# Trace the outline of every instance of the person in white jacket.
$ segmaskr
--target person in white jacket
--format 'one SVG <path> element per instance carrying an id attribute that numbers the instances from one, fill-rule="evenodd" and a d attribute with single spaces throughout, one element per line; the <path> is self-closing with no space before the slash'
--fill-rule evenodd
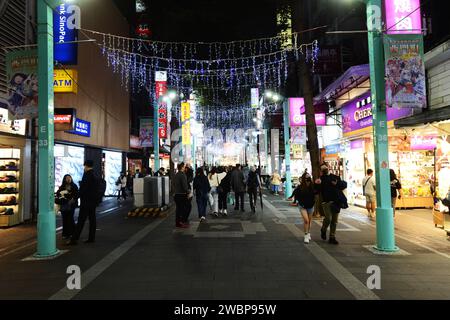
<path id="1" fill-rule="evenodd" d="M 210 206 L 212 209 L 212 214 L 217 217 L 218 217 L 218 210 L 219 212 L 218 203 L 218 192 L 217 188 L 218 188 L 220 182 L 219 177 L 217 173 L 217 168 L 213 167 L 208 175 L 208 179 L 211 187 L 210 196 L 208 197 Z"/>

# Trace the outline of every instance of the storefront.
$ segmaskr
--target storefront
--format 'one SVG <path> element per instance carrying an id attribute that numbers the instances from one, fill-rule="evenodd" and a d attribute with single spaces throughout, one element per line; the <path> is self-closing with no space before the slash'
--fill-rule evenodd
<path id="1" fill-rule="evenodd" d="M 387 113 L 387 122 L 389 133 L 389 165 L 396 173 L 402 185 L 403 196 L 397 203 L 398 208 L 424 208 L 433 206 L 433 200 L 431 188 L 434 175 L 434 149 L 422 142 L 429 136 L 426 132 L 407 133 L 403 130 L 396 130 L 393 125 L 393 120 L 413 115 L 413 109 L 400 109 L 388 108 Z M 343 126 L 343 156 L 344 178 L 348 184 L 347 195 L 349 203 L 360 206 L 365 206 L 362 182 L 368 168 L 374 169 L 374 151 L 372 134 L 372 115 L 371 110 L 370 91 L 342 105 L 341 109 Z"/>
<path id="2" fill-rule="evenodd" d="M 0 227 L 10 227 L 21 223 L 25 220 L 30 219 L 31 193 L 31 155 L 31 142 L 25 138 L 26 120 L 17 120 L 9 121 L 7 117 L 7 109 L 6 114 L 2 113 L 0 124 Z"/>
<path id="3" fill-rule="evenodd" d="M 63 178 L 66 174 L 70 174 L 72 176 L 73 182 L 79 186 L 81 180 L 84 172 L 85 151 L 84 147 L 61 144 L 62 143 L 56 143 L 54 148 L 55 164 L 55 192 L 62 184 Z"/>

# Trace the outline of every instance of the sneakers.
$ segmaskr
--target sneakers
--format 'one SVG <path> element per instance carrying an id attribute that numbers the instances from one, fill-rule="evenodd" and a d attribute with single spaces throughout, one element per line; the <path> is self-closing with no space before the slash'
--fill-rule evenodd
<path id="1" fill-rule="evenodd" d="M 201 217 L 200 218 L 200 223 L 207 221 L 205 220 L 207 219 L 203 216 Z M 215 214 L 217 214 L 216 212 Z"/>
<path id="2" fill-rule="evenodd" d="M 329 242 L 331 244 L 339 245 L 338 244 L 340 243 L 334 238 L 336 237 L 330 237 Z"/>
<path id="3" fill-rule="evenodd" d="M 189 225 L 182 223 L 177 223 L 176 226 L 176 228 L 189 228 Z"/>
<path id="4" fill-rule="evenodd" d="M 321 230 L 321 238 L 322 240 L 326 240 L 327 236 L 326 231 Z"/>
<path id="5" fill-rule="evenodd" d="M 304 243 L 307 244 L 310 242 L 310 238 L 309 234 L 305 234 L 304 239 Z"/>
<path id="6" fill-rule="evenodd" d="M 227 211 L 228 210 L 224 210 L 223 213 L 224 216 L 228 216 Z"/>

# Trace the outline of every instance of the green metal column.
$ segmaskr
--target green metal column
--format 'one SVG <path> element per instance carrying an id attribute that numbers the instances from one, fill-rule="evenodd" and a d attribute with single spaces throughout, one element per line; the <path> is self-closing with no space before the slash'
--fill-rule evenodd
<path id="1" fill-rule="evenodd" d="M 367 0 L 367 15 L 368 37 L 370 69 L 371 93 L 373 120 L 373 136 L 375 159 L 375 170 L 377 190 L 376 230 L 377 236 L 377 240 L 376 249 L 389 252 L 397 251 L 398 249 L 395 244 L 395 240 L 393 210 L 391 205 L 389 162 L 388 134 L 385 95 L 385 72 L 383 42 L 382 25 L 381 20 L 382 0 Z"/>
<path id="2" fill-rule="evenodd" d="M 286 180 L 285 199 L 287 199 L 291 196 L 292 192 L 292 183 L 291 170 L 290 166 L 291 162 L 290 153 L 291 149 L 290 148 L 290 136 L 289 113 L 289 104 L 286 98 L 283 103 L 284 121 L 284 133 L 285 155 Z"/>
<path id="3" fill-rule="evenodd" d="M 39 85 L 38 92 L 39 97 L 38 108 L 38 122 L 39 126 L 38 141 L 38 176 L 39 180 L 38 193 L 38 208 L 37 239 L 37 252 L 34 257 L 42 258 L 54 256 L 60 252 L 56 247 L 56 219 L 54 211 L 54 102 L 53 79 L 53 12 L 45 0 L 37 0 L 38 26 L 38 81 Z"/>

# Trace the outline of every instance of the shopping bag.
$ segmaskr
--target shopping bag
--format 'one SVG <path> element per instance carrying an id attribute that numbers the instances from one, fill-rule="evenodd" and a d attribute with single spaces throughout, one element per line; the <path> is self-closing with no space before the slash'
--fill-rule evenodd
<path id="1" fill-rule="evenodd" d="M 230 205 L 234 205 L 234 199 L 232 194 L 230 193 L 228 193 L 227 200 L 227 204 Z"/>

